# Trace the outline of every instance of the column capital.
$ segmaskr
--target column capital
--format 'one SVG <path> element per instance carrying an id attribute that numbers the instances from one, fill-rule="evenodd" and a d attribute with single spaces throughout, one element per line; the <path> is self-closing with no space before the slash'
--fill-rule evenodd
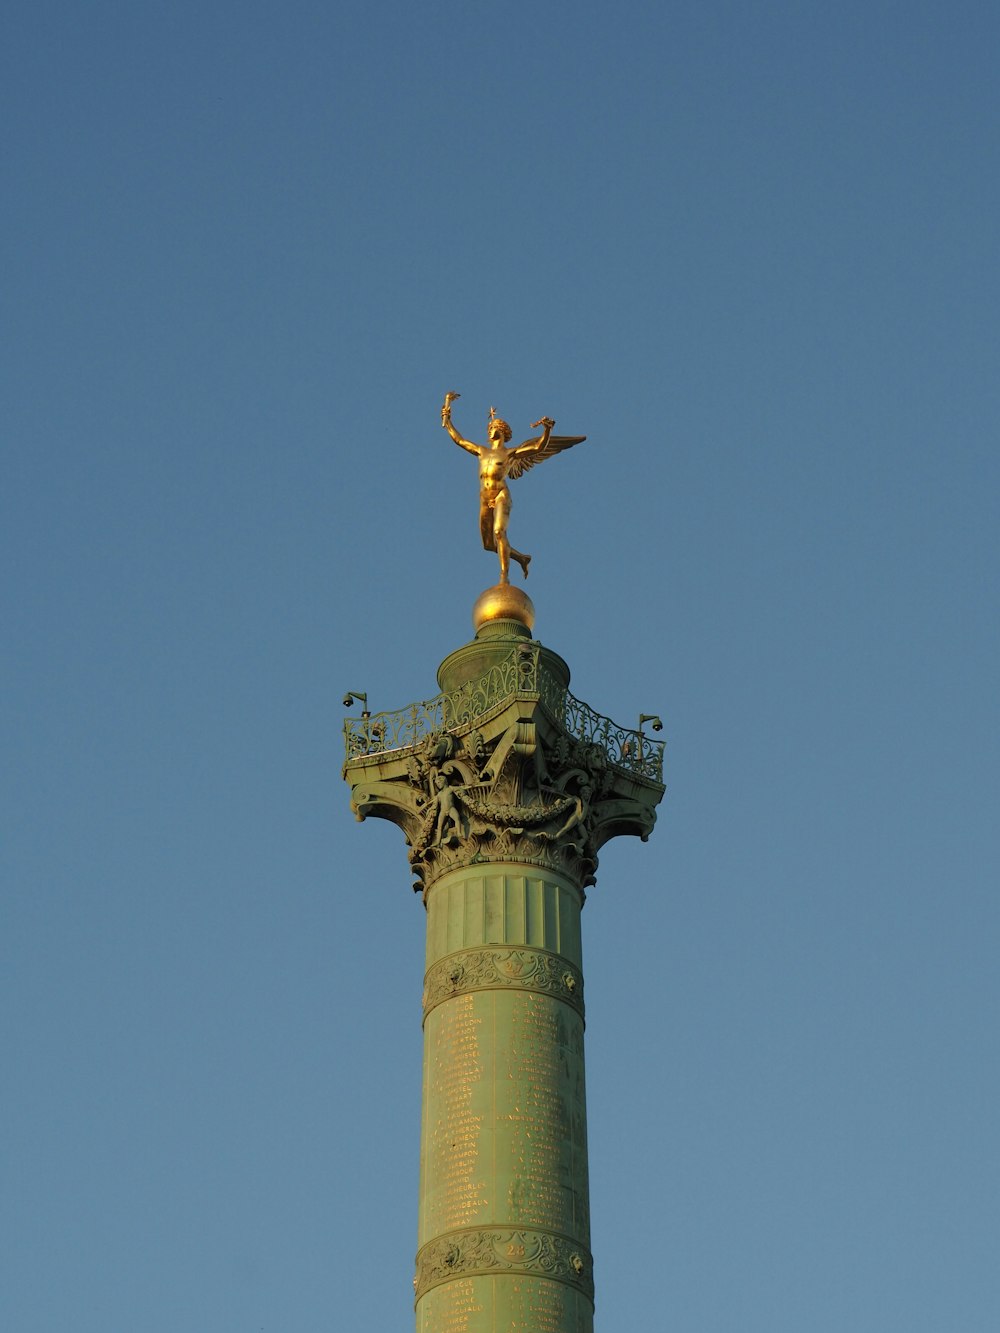
<path id="1" fill-rule="evenodd" d="M 351 804 L 357 818 L 384 817 L 403 828 L 418 892 L 425 891 L 444 873 L 467 865 L 510 861 L 555 870 L 582 887 L 595 883 L 598 849 L 612 837 L 628 833 L 647 839 L 655 824 L 655 808 L 663 794 L 663 743 L 611 722 L 568 693 L 568 670 L 560 657 L 523 635 L 497 636 L 494 628 L 484 641 L 467 645 L 447 658 L 438 677 L 448 688 L 434 699 L 394 712 L 348 720 L 344 727 L 348 752 L 343 774 L 351 789 Z"/>

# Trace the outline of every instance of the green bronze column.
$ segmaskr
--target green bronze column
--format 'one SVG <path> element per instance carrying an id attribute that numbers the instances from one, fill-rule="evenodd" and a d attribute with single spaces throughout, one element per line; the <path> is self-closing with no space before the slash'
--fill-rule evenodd
<path id="1" fill-rule="evenodd" d="M 346 773 L 356 815 L 385 817 L 402 826 L 410 847 L 409 859 L 427 914 L 421 1167 L 415 1294 L 417 1333 L 592 1333 L 594 1292 L 590 1234 L 584 1059 L 584 1000 L 580 922 L 586 887 L 594 883 L 599 846 L 617 834 L 650 835 L 662 789 L 662 743 L 612 723 L 569 694 L 566 662 L 531 637 L 533 609 L 527 596 L 504 583 L 482 595 L 474 608 L 475 640 L 448 656 L 438 672 L 441 695 L 405 710 L 348 721 Z"/>
<path id="2" fill-rule="evenodd" d="M 416 1288 L 418 1333 L 549 1328 L 583 1333 L 592 1329 L 593 1287 L 590 1245 L 580 942 L 581 889 L 567 877 L 538 867 L 501 862 L 450 872 L 429 889 L 420 1206 Z"/>

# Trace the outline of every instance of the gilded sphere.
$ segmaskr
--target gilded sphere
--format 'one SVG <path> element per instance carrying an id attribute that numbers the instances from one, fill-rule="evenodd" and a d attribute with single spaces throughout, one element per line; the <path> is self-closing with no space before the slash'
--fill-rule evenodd
<path id="1" fill-rule="evenodd" d="M 533 604 L 527 594 L 511 584 L 501 584 L 492 587 L 480 594 L 473 606 L 473 624 L 477 633 L 486 623 L 498 620 L 514 620 L 525 626 L 529 631 L 533 628 L 535 616 Z"/>

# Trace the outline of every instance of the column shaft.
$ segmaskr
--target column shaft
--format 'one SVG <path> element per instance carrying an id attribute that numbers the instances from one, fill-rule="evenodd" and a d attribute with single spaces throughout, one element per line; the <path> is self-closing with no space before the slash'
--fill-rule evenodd
<path id="1" fill-rule="evenodd" d="M 417 1333 L 593 1333 L 593 1289 L 588 1192 L 579 888 L 556 872 L 522 865 L 497 863 L 450 871 L 428 889 L 419 1237 L 416 1286 Z"/>

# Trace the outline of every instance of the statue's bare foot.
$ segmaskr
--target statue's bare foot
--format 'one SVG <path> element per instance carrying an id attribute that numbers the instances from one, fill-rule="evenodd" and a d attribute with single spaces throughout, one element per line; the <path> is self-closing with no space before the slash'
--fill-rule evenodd
<path id="1" fill-rule="evenodd" d="M 520 555 L 514 556 L 514 557 L 520 565 L 525 579 L 527 579 L 529 572 L 529 565 L 532 558 L 530 555 Z"/>

